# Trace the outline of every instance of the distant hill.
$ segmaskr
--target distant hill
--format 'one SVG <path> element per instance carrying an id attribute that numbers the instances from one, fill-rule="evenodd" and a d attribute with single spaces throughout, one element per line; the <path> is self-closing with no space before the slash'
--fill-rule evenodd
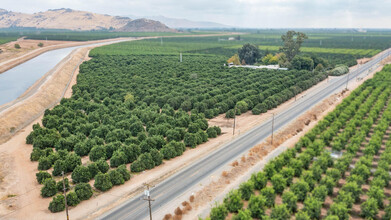
<path id="1" fill-rule="evenodd" d="M 45 29 L 57 29 L 80 30 L 119 30 L 123 31 L 127 30 L 133 32 L 144 32 L 146 31 L 151 32 L 155 30 L 158 31 L 173 31 L 163 24 L 159 22 L 148 20 L 133 21 L 133 20 L 127 17 L 113 16 L 69 9 L 56 9 L 30 14 L 8 11 L 4 9 L 0 9 L 0 28 L 19 27 L 25 27 Z"/>
<path id="2" fill-rule="evenodd" d="M 213 22 L 199 21 L 193 21 L 185 19 L 167 18 L 169 17 L 161 16 L 149 16 L 151 17 L 147 17 L 147 18 L 159 21 L 167 25 L 168 27 L 173 28 L 221 28 L 230 28 L 230 26 L 218 23 Z"/>
<path id="3" fill-rule="evenodd" d="M 142 18 L 143 19 L 137 19 L 129 22 L 124 26 L 117 30 L 119 31 L 126 32 L 175 32 L 177 31 L 168 27 L 164 24 L 158 21 Z"/>

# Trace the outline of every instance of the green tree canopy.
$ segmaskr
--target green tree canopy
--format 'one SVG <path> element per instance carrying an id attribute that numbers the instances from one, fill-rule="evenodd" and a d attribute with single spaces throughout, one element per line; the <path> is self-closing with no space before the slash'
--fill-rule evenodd
<path id="1" fill-rule="evenodd" d="M 376 216 L 379 210 L 376 199 L 372 198 L 367 199 L 365 202 L 361 204 L 360 209 L 361 207 L 361 216 L 367 219 L 374 219 Z"/>
<path id="2" fill-rule="evenodd" d="M 57 188 L 56 181 L 52 179 L 45 179 L 43 182 L 44 186 L 41 189 L 41 193 L 42 197 L 50 197 L 56 194 L 57 192 Z"/>
<path id="3" fill-rule="evenodd" d="M 243 45 L 243 47 L 238 50 L 238 54 L 240 59 L 243 65 L 243 60 L 245 64 L 251 64 L 249 65 L 256 63 L 258 58 L 260 57 L 260 53 L 259 49 L 256 45 L 248 44 L 250 43 Z"/>
<path id="4" fill-rule="evenodd" d="M 38 171 L 40 172 L 36 173 L 36 177 L 39 184 L 42 184 L 45 179 L 52 179 L 52 177 L 48 172 L 44 171 Z"/>
<path id="5" fill-rule="evenodd" d="M 332 205 L 331 203 L 330 209 L 328 211 L 328 215 L 333 215 L 337 216 L 339 220 L 348 220 L 349 218 L 349 210 L 346 206 L 345 204 L 341 203 L 333 203 Z"/>
<path id="6" fill-rule="evenodd" d="M 248 209 L 244 210 L 239 210 L 238 214 L 233 216 L 232 219 L 235 220 L 252 220 L 251 213 Z"/>
<path id="7" fill-rule="evenodd" d="M 80 200 L 75 192 L 69 192 L 67 195 L 67 205 L 71 206 L 75 206 L 80 203 Z"/>
<path id="8" fill-rule="evenodd" d="M 293 192 L 289 191 L 285 191 L 282 195 L 282 199 L 283 203 L 287 205 L 287 208 L 292 212 L 296 212 L 297 208 L 297 201 L 298 201 L 297 197 Z"/>
<path id="9" fill-rule="evenodd" d="M 319 219 L 320 217 L 322 205 L 322 202 L 321 202 L 315 198 L 310 196 L 309 198 L 308 196 L 304 202 L 304 206 L 303 210 L 307 212 L 309 216 L 313 219 Z"/>
<path id="10" fill-rule="evenodd" d="M 290 218 L 290 213 L 286 205 L 287 204 L 280 204 L 282 205 L 277 205 L 273 208 L 270 216 L 272 219 L 279 220 L 289 220 Z"/>
<path id="11" fill-rule="evenodd" d="M 241 197 L 245 200 L 249 200 L 252 194 L 254 194 L 254 183 L 250 180 L 246 182 L 244 182 L 239 186 L 239 190 Z"/>
<path id="12" fill-rule="evenodd" d="M 87 182 L 91 179 L 91 175 L 89 171 L 88 167 L 82 165 L 78 165 L 74 170 L 71 175 L 72 179 L 72 180 L 74 183 Z"/>
<path id="13" fill-rule="evenodd" d="M 75 192 L 80 200 L 88 200 L 93 194 L 92 188 L 90 184 L 88 183 L 80 183 L 75 186 Z"/>
<path id="14" fill-rule="evenodd" d="M 262 219 L 262 217 L 265 213 L 266 204 L 266 200 L 264 196 L 259 195 L 259 196 L 252 195 L 250 198 L 248 206 L 249 211 L 250 209 L 251 215 L 254 218 Z"/>
<path id="15" fill-rule="evenodd" d="M 227 208 L 223 205 L 218 205 L 220 206 L 216 206 L 211 209 L 210 218 L 212 220 L 225 220 L 226 216 L 228 215 L 228 211 Z"/>
<path id="16" fill-rule="evenodd" d="M 227 208 L 229 212 L 237 212 L 242 209 L 243 205 L 243 204 L 240 193 L 238 190 L 234 190 L 230 192 L 229 192 L 227 196 L 224 199 L 224 203 Z"/>
<path id="17" fill-rule="evenodd" d="M 95 182 L 94 184 L 95 188 L 96 188 L 102 191 L 106 191 L 112 188 L 112 183 L 109 175 L 108 174 L 104 174 L 100 173 L 95 176 Z"/>
<path id="18" fill-rule="evenodd" d="M 53 199 L 50 203 L 48 208 L 51 212 L 56 213 L 54 212 L 59 212 L 65 210 L 65 200 L 64 196 L 60 194 L 61 195 L 59 195 L 55 197 L 53 197 Z"/>
<path id="19" fill-rule="evenodd" d="M 288 31 L 286 34 L 281 36 L 281 38 L 284 44 L 280 49 L 283 53 L 284 52 L 289 62 L 293 60 L 293 59 L 300 51 L 301 44 L 303 43 L 305 39 L 309 39 L 308 38 L 304 33 L 293 31 Z"/>

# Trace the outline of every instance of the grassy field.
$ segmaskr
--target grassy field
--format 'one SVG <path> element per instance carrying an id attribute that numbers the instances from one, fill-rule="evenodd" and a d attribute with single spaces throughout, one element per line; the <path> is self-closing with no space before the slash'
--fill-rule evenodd
<path id="1" fill-rule="evenodd" d="M 0 45 L 3 44 L 13 41 L 14 41 L 18 38 L 14 37 L 0 37 Z"/>
<path id="2" fill-rule="evenodd" d="M 17 40 L 19 36 L 18 33 L 12 32 L 13 33 L 3 32 L 0 31 L 0 45 L 3 44 L 13 41 Z"/>
<path id="3" fill-rule="evenodd" d="M 348 54 L 360 56 L 368 56 L 370 57 L 380 52 L 382 50 L 376 49 L 358 49 L 338 48 L 332 48 L 312 47 L 303 47 L 302 46 L 301 51 L 305 53 L 316 53 L 337 54 Z M 273 46 L 262 45 L 258 46 L 261 50 L 278 51 L 281 46 Z M 231 46 L 226 48 L 233 49 L 237 49 L 241 48 L 241 45 L 234 45 L 236 46 Z"/>
<path id="4" fill-rule="evenodd" d="M 351 30 L 298 30 L 308 34 L 306 35 L 310 38 L 303 43 L 304 48 L 305 47 L 339 48 L 360 49 L 378 49 L 383 50 L 391 46 L 390 41 L 391 35 L 391 31 L 380 31 L 370 30 L 365 33 L 355 32 Z M 243 39 L 251 41 L 259 45 L 281 45 L 282 42 L 280 37 L 286 30 L 275 31 L 269 30 L 268 31 L 264 30 L 265 31 L 252 31 L 251 34 L 244 36 Z"/>

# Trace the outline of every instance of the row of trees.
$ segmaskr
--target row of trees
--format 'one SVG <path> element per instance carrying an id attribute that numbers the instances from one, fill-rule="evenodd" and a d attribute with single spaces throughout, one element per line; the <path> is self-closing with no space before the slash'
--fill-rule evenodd
<path id="1" fill-rule="evenodd" d="M 335 140 L 327 138 L 328 143 L 333 143 L 338 139 L 347 135 L 347 142 L 343 147 L 362 143 L 379 115 L 381 118 L 374 129 L 374 133 L 363 151 L 365 155 L 356 162 L 347 179 L 347 183 L 343 185 L 333 203 L 328 210 L 328 215 L 326 219 L 349 219 L 349 213 L 354 202 L 360 202 L 361 186 L 369 181 L 369 176 L 375 176 L 370 183 L 370 189 L 367 193 L 369 199 L 361 203 L 361 215 L 366 218 L 374 218 L 380 208 L 384 208 L 383 200 L 385 200 L 383 188 L 386 187 L 391 177 L 389 173 L 391 160 L 387 157 L 390 151 L 391 141 L 387 142 L 385 153 L 377 164 L 378 168 L 371 174 L 372 160 L 374 155 L 378 154 L 385 132 L 391 124 L 391 109 L 390 105 L 383 113 L 382 110 L 390 96 L 389 82 L 383 81 L 390 76 L 391 72 L 381 72 L 356 90 L 337 107 L 334 111 L 330 113 L 297 143 L 294 148 L 286 151 L 268 163 L 261 172 L 252 175 L 250 180 L 240 185 L 238 189 L 231 192 L 224 198 L 224 203 L 212 209 L 210 215 L 211 219 L 224 219 L 228 212 L 237 213 L 235 218 L 240 219 L 248 214 L 250 218 L 269 219 L 289 219 L 292 214 L 296 213 L 296 219 L 319 219 L 322 205 L 328 195 L 332 195 L 336 183 L 343 177 L 348 170 L 359 148 L 352 148 L 340 158 L 335 161 L 331 158 L 330 153 L 324 150 L 327 145 L 323 140 L 330 129 L 337 129 Z M 349 124 L 356 118 L 356 114 L 370 118 L 371 124 L 365 123 L 358 123 L 353 131 L 348 136 L 345 130 L 350 128 Z M 283 201 L 283 205 L 274 205 L 276 194 L 280 194 Z M 296 204 L 300 201 L 304 203 L 304 208 L 298 212 Z M 391 206 L 385 209 L 386 213 L 384 217 L 386 220 L 391 214 Z M 265 213 L 266 208 L 273 208 L 269 218 Z M 243 210 L 243 200 L 249 200 L 247 209 Z M 259 195 L 255 195 L 254 190 L 259 190 Z M 266 186 L 270 180 L 271 186 Z M 292 181 L 295 176 L 298 180 Z"/>
<path id="2" fill-rule="evenodd" d="M 86 200 L 87 200 L 92 197 L 93 193 L 93 191 L 89 183 L 80 183 L 75 186 L 74 191 L 67 193 L 67 205 L 70 206 L 77 206 L 81 201 Z M 65 210 L 65 200 L 64 195 L 61 194 L 57 194 L 53 199 L 49 204 L 49 205 L 48 209 L 52 212 L 59 212 Z"/>
<path id="3" fill-rule="evenodd" d="M 363 184 L 370 184 L 370 187 L 366 194 L 368 195 L 369 199 L 361 203 L 361 216 L 367 218 L 375 218 L 379 210 L 385 208 L 383 201 L 385 199 L 384 188 L 388 186 L 391 177 L 389 173 L 390 170 L 391 160 L 386 157 L 390 152 L 391 141 L 386 142 L 385 155 L 382 154 L 380 159 L 377 163 L 377 167 L 376 171 L 372 173 L 371 170 L 373 166 L 373 159 L 375 155 L 377 155 L 382 143 L 381 143 L 385 133 L 391 123 L 391 107 L 389 106 L 381 115 L 381 119 L 378 121 L 370 140 L 363 150 L 364 154 L 364 157 L 362 157 L 354 164 L 354 168 L 350 171 L 350 175 L 347 179 L 347 183 L 342 187 L 338 194 L 337 199 L 345 204 L 348 211 L 352 209 L 353 203 L 360 201 L 360 194 L 363 194 L 362 187 Z M 390 92 L 388 88 L 387 92 L 381 95 L 377 103 L 373 105 L 373 109 L 379 115 L 390 96 Z M 387 219 L 391 214 L 391 206 L 386 208 L 386 213 L 383 219 Z M 355 148 L 351 155 L 350 162 L 354 154 L 359 150 Z M 370 182 L 369 180 L 370 176 L 374 177 Z"/>
<path id="4" fill-rule="evenodd" d="M 125 165 L 122 165 L 115 169 L 109 170 L 107 163 L 103 161 L 107 166 L 102 167 L 98 167 L 96 163 L 89 164 L 88 166 L 78 165 L 72 173 L 72 181 L 75 185 L 72 187 L 74 190 L 67 193 L 67 202 L 69 206 L 76 206 L 83 200 L 87 200 L 93 195 L 93 191 L 89 181 L 94 178 L 94 188 L 104 192 L 116 185 L 120 185 L 131 178 L 129 170 L 127 170 Z M 49 210 L 52 212 L 57 212 L 65 210 L 65 202 L 64 197 L 62 194 L 65 186 L 66 192 L 72 188 L 67 177 L 62 181 L 56 182 L 48 172 L 40 171 L 36 175 L 38 183 L 43 184 L 41 191 L 41 197 L 50 197 L 55 196 L 49 206 Z"/>

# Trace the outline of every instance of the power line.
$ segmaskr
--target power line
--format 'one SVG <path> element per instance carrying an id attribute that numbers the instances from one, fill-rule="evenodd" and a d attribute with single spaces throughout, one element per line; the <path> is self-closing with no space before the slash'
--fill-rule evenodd
<path id="1" fill-rule="evenodd" d="M 272 122 L 272 128 L 271 141 L 271 145 L 273 145 L 273 141 L 274 131 L 274 119 L 275 113 L 270 113 L 273 115 Z"/>
<path id="2" fill-rule="evenodd" d="M 64 171 L 62 171 L 63 187 L 64 196 L 65 202 L 66 214 L 67 220 L 69 220 L 68 207 L 67 203 L 66 190 L 64 176 Z"/>
<path id="3" fill-rule="evenodd" d="M 235 105 L 234 112 L 234 116 L 233 131 L 233 135 L 235 135 L 236 121 L 236 113 L 237 109 Z"/>
<path id="4" fill-rule="evenodd" d="M 151 184 L 144 183 L 143 185 L 148 189 L 144 191 L 146 192 L 144 192 L 145 196 L 147 196 L 147 197 L 143 199 L 147 201 L 148 201 L 148 205 L 149 209 L 150 220 L 152 220 L 152 211 L 151 202 L 156 200 L 152 199 L 151 200 L 150 191 L 150 187 L 155 187 L 150 185 Z"/>

